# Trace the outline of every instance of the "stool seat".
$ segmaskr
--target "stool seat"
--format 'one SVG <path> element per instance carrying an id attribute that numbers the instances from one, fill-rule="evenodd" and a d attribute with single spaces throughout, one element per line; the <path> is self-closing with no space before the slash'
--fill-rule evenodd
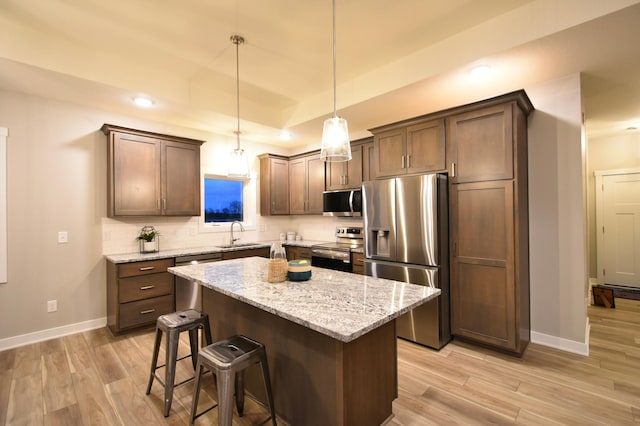
<path id="1" fill-rule="evenodd" d="M 244 401 L 244 370 L 253 364 L 260 363 L 262 368 L 263 377 L 272 423 L 276 426 L 276 418 L 265 347 L 260 343 L 245 336 L 236 335 L 227 339 L 214 343 L 203 348 L 199 352 L 195 376 L 194 395 L 192 401 L 192 406 L 190 424 L 193 425 L 196 418 L 204 414 L 217 406 L 219 407 L 218 418 L 218 425 L 231 426 L 233 414 L 232 402 L 235 389 L 235 401 L 239 417 L 243 415 Z M 196 413 L 200 390 L 200 378 L 205 367 L 212 371 L 216 377 L 218 392 L 218 404 L 211 407 L 198 414 Z"/>
<path id="2" fill-rule="evenodd" d="M 197 363 L 197 355 L 199 347 L 198 336 L 198 330 L 202 329 L 204 333 L 204 339 L 207 345 L 212 342 L 208 316 L 206 313 L 193 309 L 189 309 L 160 316 L 156 322 L 156 335 L 149 379 L 146 394 L 149 396 L 154 379 L 157 379 L 164 388 L 164 416 L 168 417 L 171 407 L 174 388 L 181 385 L 194 380 L 195 376 L 175 384 L 176 362 L 191 357 L 192 365 L 195 371 Z M 179 339 L 180 333 L 189 331 L 190 349 L 190 354 L 181 358 L 177 358 Z M 167 334 L 166 339 L 165 364 L 158 366 L 157 361 L 163 332 Z M 156 375 L 156 370 L 166 366 L 164 381 Z"/>

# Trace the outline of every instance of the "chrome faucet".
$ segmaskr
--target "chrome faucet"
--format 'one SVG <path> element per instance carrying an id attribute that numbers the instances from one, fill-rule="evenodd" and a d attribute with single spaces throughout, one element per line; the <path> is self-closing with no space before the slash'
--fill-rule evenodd
<path id="1" fill-rule="evenodd" d="M 231 224 L 230 231 L 230 245 L 234 245 L 236 243 L 234 242 L 240 239 L 238 238 L 234 238 L 233 228 L 235 224 L 238 224 L 240 227 L 241 232 L 244 232 L 245 230 L 241 222 L 237 221 L 233 221 Z"/>

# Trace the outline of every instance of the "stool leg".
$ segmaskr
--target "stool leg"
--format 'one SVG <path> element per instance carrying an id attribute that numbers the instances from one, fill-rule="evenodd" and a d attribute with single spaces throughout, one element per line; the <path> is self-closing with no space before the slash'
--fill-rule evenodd
<path id="1" fill-rule="evenodd" d="M 219 426 L 232 426 L 233 410 L 233 389 L 235 380 L 234 379 L 235 373 L 231 370 L 225 370 L 223 371 L 219 371 L 217 375 L 218 405 L 218 422 Z"/>
<path id="2" fill-rule="evenodd" d="M 165 389 L 165 401 L 164 416 L 168 418 L 172 402 L 175 379 L 176 366 L 179 338 L 179 333 L 174 333 L 170 331 L 167 333 L 166 346 Z"/>
<path id="3" fill-rule="evenodd" d="M 198 341 L 199 343 L 198 333 L 199 329 L 196 328 L 189 330 L 189 336 L 192 364 L 195 371 L 196 368 L 197 356 L 199 349 Z"/>
<path id="4" fill-rule="evenodd" d="M 156 331 L 156 336 L 154 346 L 154 350 L 152 358 L 150 373 L 150 376 L 147 389 L 145 394 L 149 395 L 152 387 L 153 381 L 155 376 L 155 372 L 157 364 L 158 354 L 162 336 L 162 331 L 158 328 Z"/>
<path id="5" fill-rule="evenodd" d="M 277 426 L 276 420 L 275 409 L 272 391 L 270 380 L 270 376 L 266 354 L 264 347 L 260 355 L 260 362 L 262 369 L 264 382 L 271 415 L 272 422 L 273 426 Z"/>
<path id="6" fill-rule="evenodd" d="M 236 373 L 235 382 L 235 398 L 236 406 L 239 416 L 242 417 L 244 408 L 244 370 L 243 370 Z"/>
<path id="7" fill-rule="evenodd" d="M 206 316 L 204 322 L 204 329 L 205 345 L 209 345 L 213 343 L 211 333 L 208 317 L 209 316 Z"/>
<path id="8" fill-rule="evenodd" d="M 189 424 L 192 426 L 194 425 L 195 418 L 197 414 L 197 408 L 199 397 L 200 391 L 202 370 L 203 368 L 200 359 L 198 359 L 195 375 L 194 391 L 192 399 L 192 405 L 190 419 Z"/>

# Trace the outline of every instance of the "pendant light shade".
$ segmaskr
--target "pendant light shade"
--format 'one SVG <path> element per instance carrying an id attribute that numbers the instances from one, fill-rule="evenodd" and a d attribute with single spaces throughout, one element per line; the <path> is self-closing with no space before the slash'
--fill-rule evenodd
<path id="1" fill-rule="evenodd" d="M 239 83 L 239 44 L 244 43 L 244 38 L 238 35 L 233 35 L 229 38 L 236 46 L 236 79 L 237 109 L 237 130 L 235 131 L 236 137 L 236 148 L 231 153 L 228 165 L 228 177 L 249 178 L 249 163 L 248 158 L 244 150 L 240 146 L 240 106 Z"/>
<path id="2" fill-rule="evenodd" d="M 334 101 L 333 106 L 333 117 L 326 119 L 324 123 L 320 157 L 323 161 L 330 162 L 342 162 L 351 160 L 352 158 L 347 121 L 343 118 L 337 116 L 336 99 L 336 13 L 335 0 L 332 1 L 333 11 L 333 97 Z"/>

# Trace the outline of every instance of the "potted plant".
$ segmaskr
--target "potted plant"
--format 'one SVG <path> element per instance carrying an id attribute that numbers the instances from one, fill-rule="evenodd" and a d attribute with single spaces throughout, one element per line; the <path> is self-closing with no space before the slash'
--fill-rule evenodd
<path id="1" fill-rule="evenodd" d="M 140 242 L 140 249 L 141 253 L 156 252 L 158 251 L 158 242 L 157 237 L 161 234 L 152 226 L 145 226 L 141 229 L 137 238 Z"/>

